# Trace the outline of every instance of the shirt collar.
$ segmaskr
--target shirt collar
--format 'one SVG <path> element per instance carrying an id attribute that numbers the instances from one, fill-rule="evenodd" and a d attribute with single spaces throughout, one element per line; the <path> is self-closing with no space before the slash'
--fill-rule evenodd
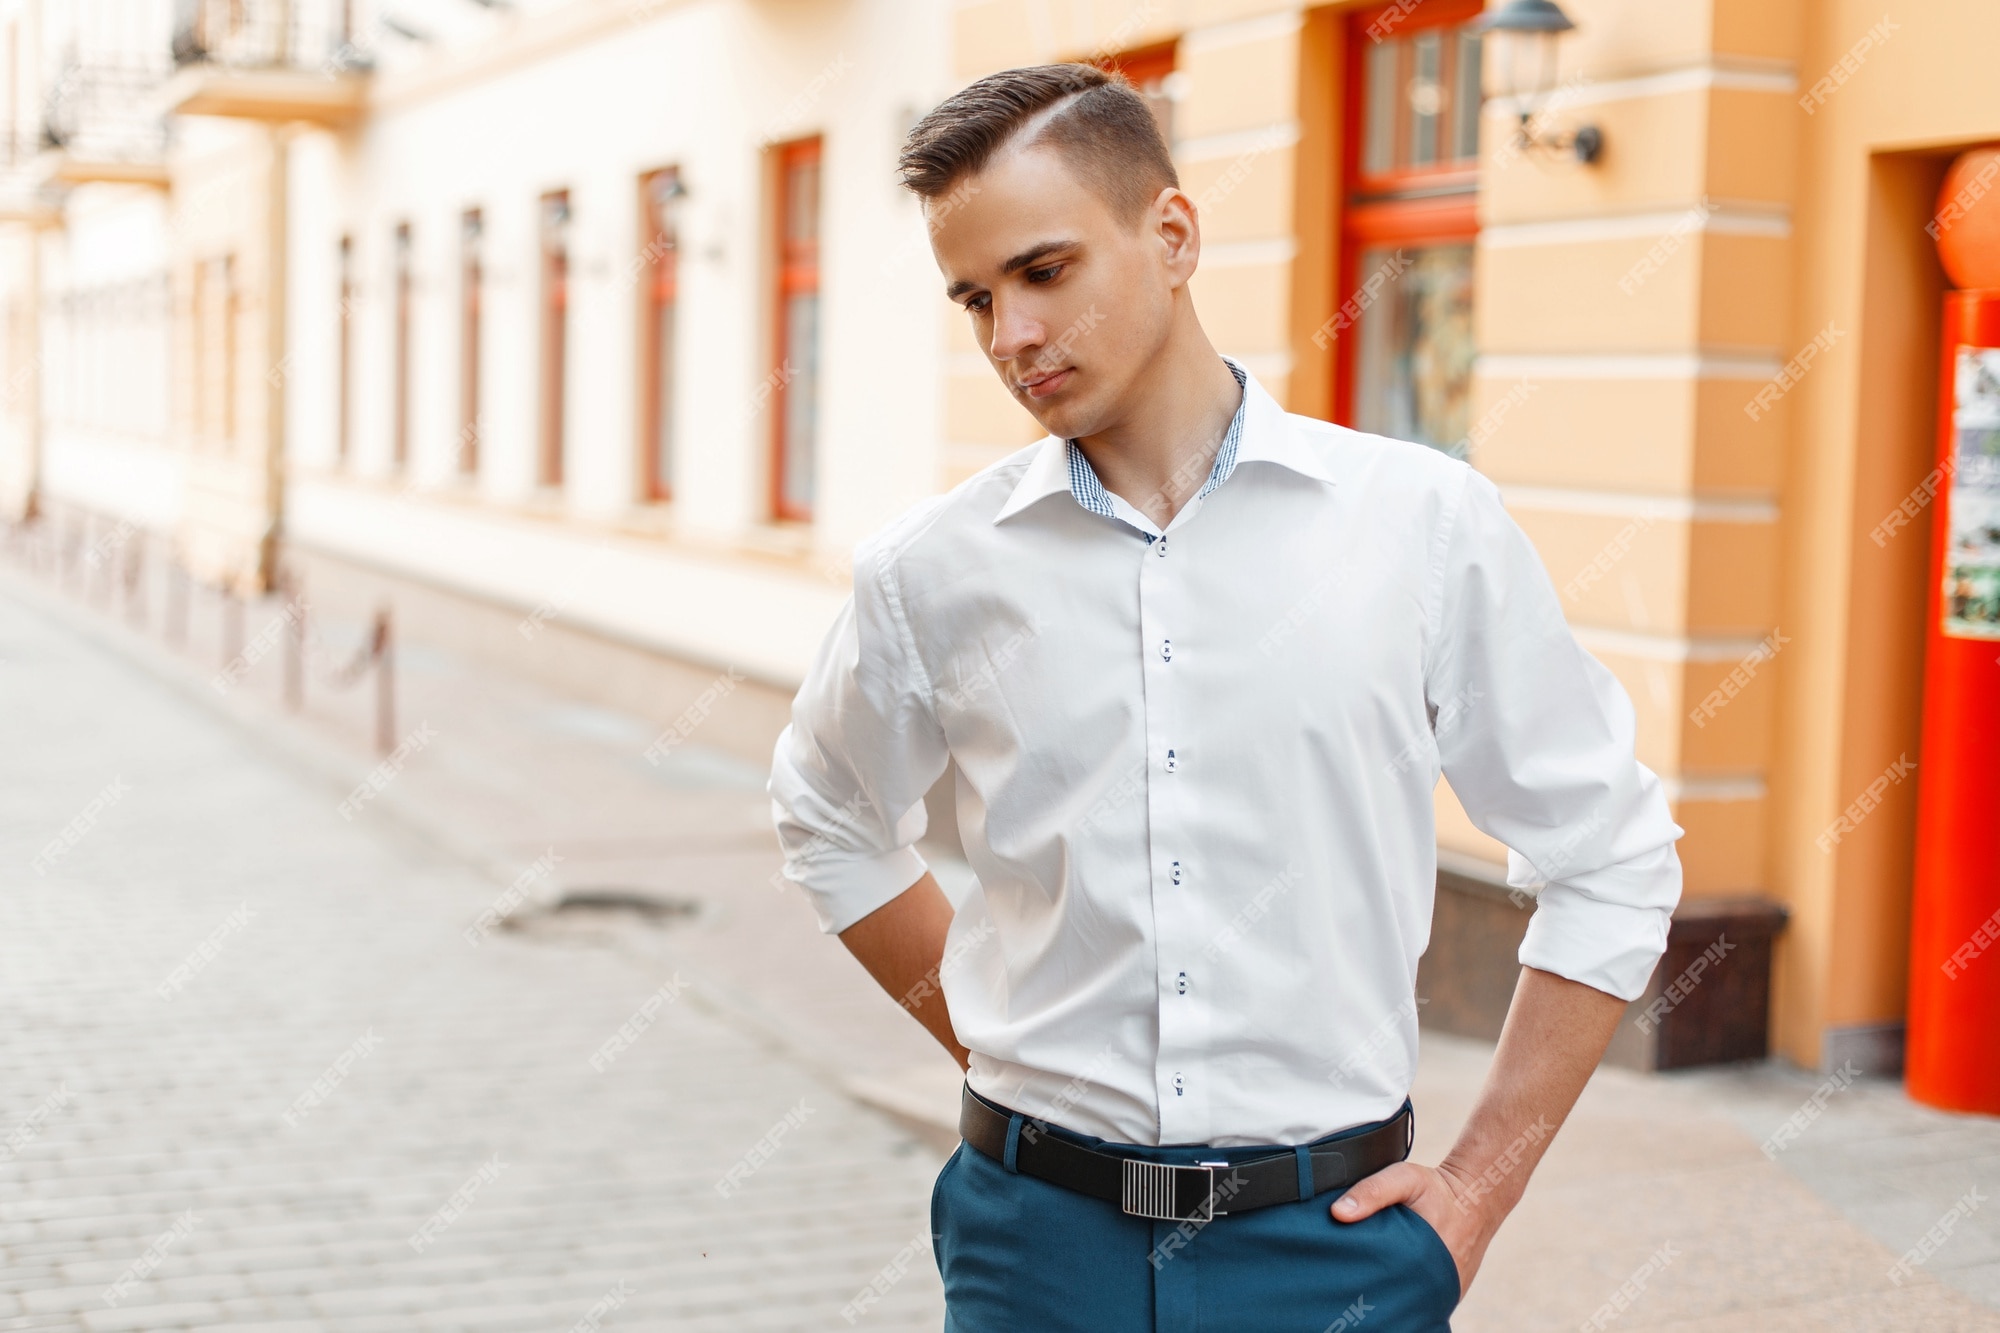
<path id="1" fill-rule="evenodd" d="M 1252 461 L 1271 462 L 1330 485 L 1334 480 L 1315 453 L 1300 439 L 1284 411 L 1239 362 L 1227 357 L 1223 358 L 1244 393 L 1197 498 L 1204 497 L 1228 480 L 1240 464 Z M 1106 517 L 1114 516 L 1112 499 L 1076 442 L 1051 436 L 1042 441 L 1014 489 L 993 520 L 996 525 L 1048 496 L 1067 490 L 1082 508 Z"/>

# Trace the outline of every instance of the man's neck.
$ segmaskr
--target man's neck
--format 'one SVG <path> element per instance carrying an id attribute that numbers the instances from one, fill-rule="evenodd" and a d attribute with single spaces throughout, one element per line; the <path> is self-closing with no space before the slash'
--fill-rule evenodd
<path id="1" fill-rule="evenodd" d="M 1113 425 L 1077 441 L 1107 491 L 1126 500 L 1163 530 L 1204 483 L 1245 391 L 1197 325 L 1185 336 L 1171 338 L 1166 354 L 1155 360 L 1133 388 L 1131 410 Z"/>

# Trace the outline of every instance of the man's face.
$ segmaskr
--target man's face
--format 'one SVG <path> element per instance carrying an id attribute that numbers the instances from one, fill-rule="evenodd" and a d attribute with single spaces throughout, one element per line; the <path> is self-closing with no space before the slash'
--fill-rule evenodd
<path id="1" fill-rule="evenodd" d="M 1175 289 L 1185 281 L 1160 230 L 1157 204 L 1135 219 L 1119 218 L 1105 198 L 1080 180 L 1057 150 L 1007 148 L 940 200 L 928 205 L 933 250 L 952 299 L 966 309 L 976 340 L 1011 394 L 1051 433 L 1064 438 L 1087 436 L 1116 423 L 1130 390 L 1168 338 Z"/>

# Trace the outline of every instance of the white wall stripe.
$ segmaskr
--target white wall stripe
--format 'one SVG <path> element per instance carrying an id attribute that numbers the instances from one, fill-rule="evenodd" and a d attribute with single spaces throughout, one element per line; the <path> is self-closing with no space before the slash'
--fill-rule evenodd
<path id="1" fill-rule="evenodd" d="M 1761 774 L 1716 775 L 1701 775 L 1662 776 L 1662 786 L 1670 803 L 1715 803 L 1765 800 L 1768 793 L 1766 781 Z"/>
<path id="2" fill-rule="evenodd" d="M 1200 253 L 1200 266 L 1204 268 L 1225 268 L 1287 263 L 1297 255 L 1296 238 L 1288 237 L 1260 240 L 1229 242 L 1203 246 Z"/>
<path id="3" fill-rule="evenodd" d="M 1302 9 L 1295 8 L 1270 14 L 1199 28 L 1189 29 L 1180 38 L 1179 51 L 1182 56 L 1282 37 L 1298 31 L 1303 25 Z"/>
<path id="4" fill-rule="evenodd" d="M 1792 234 L 1791 220 L 1786 210 L 1755 210 L 1723 207 L 1714 209 L 1703 219 L 1696 210 L 1582 217 L 1489 225 L 1481 230 L 1478 241 L 1482 248 L 1509 248 L 1650 238 L 1689 232 L 1784 239 Z"/>
<path id="5" fill-rule="evenodd" d="M 1249 154 L 1259 154 L 1294 145 L 1300 140 L 1300 125 L 1295 119 L 1234 132 L 1179 140 L 1174 145 L 1173 156 L 1177 164 L 1188 164 Z"/>
<path id="6" fill-rule="evenodd" d="M 1474 373 L 1476 377 L 1507 381 L 1579 379 L 1600 380 L 1661 380 L 1696 379 L 1764 381 L 1778 374 L 1784 359 L 1774 351 L 1639 353 L 1617 354 L 1583 353 L 1483 354 L 1476 359 Z"/>
<path id="7" fill-rule="evenodd" d="M 1507 506 L 1541 511 L 1589 514 L 1617 517 L 1639 517 L 1687 522 L 1717 522 L 1763 524 L 1776 522 L 1781 514 L 1774 496 L 1745 496 L 1664 495 L 1548 487 L 1503 485 L 1502 494 Z"/>
<path id="8" fill-rule="evenodd" d="M 1553 101 L 1557 111 L 1568 108 L 1711 89 L 1782 94 L 1795 93 L 1798 85 L 1795 69 L 1789 65 L 1754 65 L 1719 63 L 1706 63 L 1641 76 L 1593 82 L 1583 82 L 1562 90 Z M 1497 96 L 1487 101 L 1484 114 L 1503 114 L 1511 121 L 1519 119 L 1521 99 Z"/>
<path id="9" fill-rule="evenodd" d="M 1572 629 L 1579 644 L 1595 655 L 1610 655 L 1668 662 L 1737 662 L 1763 646 L 1764 639 L 1742 636 L 1678 636 L 1573 624 Z"/>

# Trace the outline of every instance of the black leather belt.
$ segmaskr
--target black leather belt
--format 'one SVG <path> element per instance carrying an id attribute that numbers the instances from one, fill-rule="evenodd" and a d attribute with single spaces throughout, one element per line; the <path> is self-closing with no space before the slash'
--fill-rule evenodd
<path id="1" fill-rule="evenodd" d="M 1330 1191 L 1344 1191 L 1362 1179 L 1407 1157 L 1413 1133 L 1413 1115 L 1408 1104 L 1394 1117 L 1370 1129 L 1305 1145 L 1311 1163 L 1309 1180 L 1303 1180 L 1296 1149 L 1238 1161 L 1227 1158 L 1230 1149 L 1214 1149 L 1215 1160 L 1186 1165 L 1162 1163 L 1082 1145 L 1049 1132 L 1046 1123 L 1025 1117 L 1015 1150 L 1018 1172 L 1118 1205 L 1126 1214 L 1162 1221 L 1207 1221 L 1220 1215 L 1305 1199 Z M 963 1090 L 959 1129 L 964 1142 L 993 1159 L 1004 1163 L 1012 1113 L 982 1099 L 968 1087 Z"/>

